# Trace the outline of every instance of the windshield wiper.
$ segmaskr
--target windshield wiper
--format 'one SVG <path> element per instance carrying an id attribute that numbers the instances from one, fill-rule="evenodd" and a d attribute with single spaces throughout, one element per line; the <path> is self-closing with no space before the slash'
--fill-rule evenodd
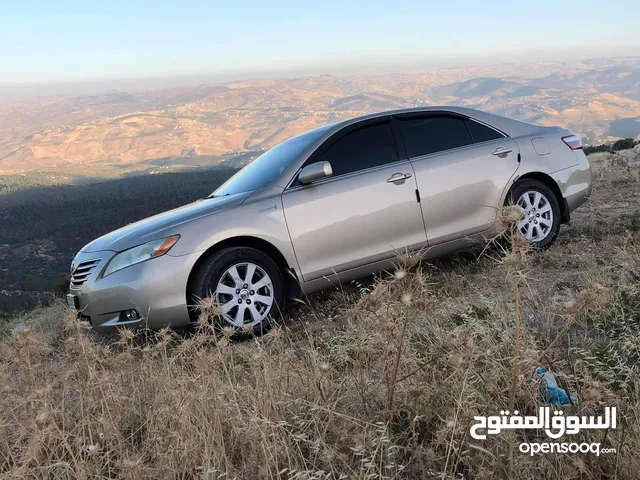
<path id="1" fill-rule="evenodd" d="M 218 195 L 212 194 L 206 197 L 206 198 L 210 199 L 211 198 L 220 198 L 225 196 L 229 196 L 230 194 L 228 193 L 224 193 L 226 194 Z"/>

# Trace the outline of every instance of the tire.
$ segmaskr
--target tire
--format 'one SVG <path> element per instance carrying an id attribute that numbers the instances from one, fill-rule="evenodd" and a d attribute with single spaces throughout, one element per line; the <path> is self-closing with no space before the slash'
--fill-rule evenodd
<path id="1" fill-rule="evenodd" d="M 272 327 L 274 320 L 280 317 L 280 312 L 284 302 L 284 284 L 281 271 L 272 259 L 260 251 L 249 247 L 231 247 L 216 252 L 204 261 L 199 267 L 190 286 L 190 305 L 198 305 L 201 299 L 213 297 L 216 304 L 226 312 L 224 317 L 219 317 L 218 326 L 230 326 L 235 328 L 238 334 L 245 334 L 259 335 L 265 333 Z M 252 278 L 246 279 L 253 272 Z"/>
<path id="2" fill-rule="evenodd" d="M 533 248 L 542 249 L 549 247 L 555 240 L 560 230 L 561 218 L 561 212 L 557 197 L 544 183 L 533 179 L 526 179 L 515 183 L 506 199 L 506 205 L 513 204 L 518 204 L 525 209 L 525 218 L 521 221 L 519 226 L 520 232 L 530 240 Z"/>

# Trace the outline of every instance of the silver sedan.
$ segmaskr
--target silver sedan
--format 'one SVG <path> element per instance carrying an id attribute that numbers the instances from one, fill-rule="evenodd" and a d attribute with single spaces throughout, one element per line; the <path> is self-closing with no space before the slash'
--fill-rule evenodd
<path id="1" fill-rule="evenodd" d="M 579 138 L 566 128 L 538 126 L 462 107 L 430 107 L 379 113 L 317 128 L 280 143 L 243 168 L 207 198 L 121 228 L 89 243 L 74 257 L 68 303 L 99 332 L 122 326 L 142 326 L 152 328 L 187 325 L 197 317 L 199 299 L 211 297 L 222 311 L 220 322 L 255 334 L 267 330 L 286 299 L 377 272 L 390 266 L 399 251 L 425 250 L 427 257 L 452 252 L 496 231 L 497 218 L 502 206 L 513 200 L 526 211 L 518 227 L 535 247 L 546 247 L 554 241 L 562 224 L 569 221 L 570 213 L 587 199 L 591 189 L 592 171 Z"/>

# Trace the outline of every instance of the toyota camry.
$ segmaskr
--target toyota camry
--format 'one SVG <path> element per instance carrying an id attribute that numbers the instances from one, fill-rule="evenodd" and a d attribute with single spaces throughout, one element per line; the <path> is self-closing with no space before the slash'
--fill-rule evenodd
<path id="1" fill-rule="evenodd" d="M 536 249 L 550 246 L 562 226 L 590 194 L 592 175 L 580 138 L 565 128 L 534 125 L 463 107 L 427 107 L 378 113 L 317 128 L 289 139 L 273 147 L 238 172 L 206 198 L 123 227 L 89 243 L 74 257 L 68 303 L 99 332 L 122 326 L 162 327 L 187 325 L 197 317 L 199 299 L 212 298 L 220 310 L 222 323 L 256 333 L 267 330 L 286 299 L 389 268 L 400 251 L 421 251 L 428 257 L 449 253 L 496 232 L 500 210 L 511 201 L 521 206 L 524 213 L 517 227 Z"/>

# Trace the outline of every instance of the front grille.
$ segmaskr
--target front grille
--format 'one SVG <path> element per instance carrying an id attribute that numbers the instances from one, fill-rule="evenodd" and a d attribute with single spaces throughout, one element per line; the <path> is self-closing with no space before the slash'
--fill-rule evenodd
<path id="1" fill-rule="evenodd" d="M 81 262 L 72 273 L 71 280 L 71 287 L 75 288 L 79 287 L 85 283 L 92 271 L 98 264 L 102 259 L 93 259 Z"/>

